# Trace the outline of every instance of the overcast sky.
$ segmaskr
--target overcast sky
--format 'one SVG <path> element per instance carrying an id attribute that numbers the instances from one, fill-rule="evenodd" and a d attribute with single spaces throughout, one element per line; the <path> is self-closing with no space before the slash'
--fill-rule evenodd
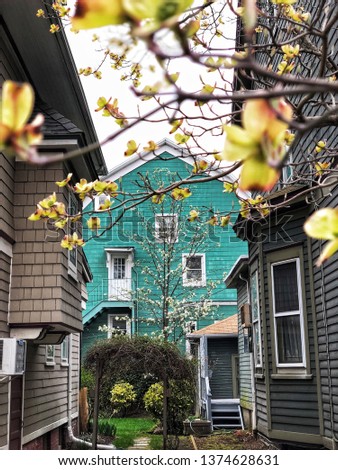
<path id="1" fill-rule="evenodd" d="M 118 99 L 120 110 L 127 116 L 134 116 L 139 104 L 141 112 L 148 111 L 155 105 L 154 100 L 142 101 L 137 99 L 131 89 L 131 83 L 120 81 L 121 71 L 112 70 L 108 61 L 101 69 L 103 77 L 100 81 L 92 76 L 81 76 L 81 79 L 98 136 L 100 141 L 120 128 L 115 124 L 114 119 L 109 117 L 102 117 L 102 113 L 95 112 L 98 97 L 103 96 L 108 99 L 112 97 Z M 125 132 L 113 142 L 101 147 L 109 170 L 125 159 L 123 155 L 129 140 L 133 139 L 140 144 L 140 151 L 150 140 L 159 141 L 166 137 L 175 140 L 168 134 L 171 127 L 168 123 L 139 123 L 136 127 Z M 77 34 L 68 33 L 69 28 L 65 28 L 76 64 L 78 69 L 90 66 L 95 69 L 101 61 L 102 56 L 97 51 L 101 44 L 92 41 L 93 34 L 98 33 L 103 40 L 109 37 L 109 28 L 101 28 L 97 31 L 91 30 L 81 31 Z M 170 72 L 180 72 L 179 85 L 190 91 L 198 91 L 202 86 L 199 79 L 201 71 L 198 67 L 184 59 L 173 64 Z M 209 137 L 202 143 L 210 152 L 222 147 L 223 137 L 215 139 Z M 156 75 L 149 73 L 140 89 L 146 84 L 153 84 L 158 79 Z M 227 35 L 234 36 L 235 21 L 227 26 Z M 213 73 L 206 77 L 206 83 L 214 84 L 217 75 Z M 143 63 L 147 59 L 143 58 Z"/>

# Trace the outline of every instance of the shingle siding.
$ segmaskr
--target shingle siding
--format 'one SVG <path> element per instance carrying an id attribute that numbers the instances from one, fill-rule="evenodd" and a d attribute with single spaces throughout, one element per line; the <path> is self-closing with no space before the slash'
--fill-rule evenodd
<path id="1" fill-rule="evenodd" d="M 73 328 L 81 330 L 81 303 L 80 284 L 72 280 L 68 273 L 68 254 L 60 246 L 60 239 L 61 235 L 50 230 L 44 221 L 32 222 L 26 218 L 34 212 L 37 203 L 55 190 L 60 201 L 68 205 L 68 192 L 64 189 L 59 189 L 54 182 L 64 179 L 66 172 L 63 163 L 56 164 L 43 169 L 36 169 L 17 161 L 17 171 L 15 175 L 15 194 L 14 198 L 15 228 L 15 244 L 13 250 L 13 263 L 11 293 L 11 309 L 10 322 L 15 325 L 31 323 L 56 323 L 67 324 Z M 78 257 L 78 280 L 82 277 L 81 254 L 79 250 Z"/>

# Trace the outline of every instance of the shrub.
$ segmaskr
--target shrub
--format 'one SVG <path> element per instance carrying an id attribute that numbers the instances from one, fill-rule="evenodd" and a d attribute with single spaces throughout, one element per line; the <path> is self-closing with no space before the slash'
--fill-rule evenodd
<path id="1" fill-rule="evenodd" d="M 82 367 L 81 370 L 81 388 L 86 387 L 88 388 L 88 391 L 94 390 L 95 388 L 95 377 L 92 371 L 86 368 Z"/>
<path id="2" fill-rule="evenodd" d="M 116 433 L 117 429 L 115 424 L 113 423 L 111 419 L 107 418 L 100 418 L 98 421 L 98 434 L 104 436 L 111 436 L 113 440 L 116 436 Z M 89 429 L 91 433 L 93 429 L 93 421 L 91 420 L 89 424 Z"/>
<path id="3" fill-rule="evenodd" d="M 114 386 L 111 391 L 111 402 L 114 409 L 114 414 L 119 414 L 121 413 L 125 414 L 125 410 L 133 403 L 135 402 L 137 396 L 135 391 L 133 385 L 127 382 L 117 382 Z"/>
<path id="4" fill-rule="evenodd" d="M 170 381 L 170 396 L 168 400 L 168 432 L 172 434 L 181 434 L 183 431 L 183 422 L 193 411 L 195 394 L 195 390 L 190 381 L 182 380 L 180 381 Z M 163 416 L 163 383 L 155 383 L 149 387 L 148 391 L 144 394 L 144 405 L 146 410 L 162 422 Z"/>
<path id="5" fill-rule="evenodd" d="M 149 388 L 145 394 L 143 399 L 145 408 L 148 412 L 158 419 L 162 419 L 163 407 L 163 387 L 162 383 L 153 383 Z"/>

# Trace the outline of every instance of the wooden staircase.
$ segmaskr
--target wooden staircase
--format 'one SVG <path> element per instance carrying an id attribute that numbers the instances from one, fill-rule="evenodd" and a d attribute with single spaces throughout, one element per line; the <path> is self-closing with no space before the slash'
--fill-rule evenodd
<path id="1" fill-rule="evenodd" d="M 229 428 L 236 429 L 244 429 L 243 417 L 241 412 L 240 401 L 239 399 L 211 399 L 211 416 L 212 426 L 213 430 L 220 429 L 225 429 Z"/>

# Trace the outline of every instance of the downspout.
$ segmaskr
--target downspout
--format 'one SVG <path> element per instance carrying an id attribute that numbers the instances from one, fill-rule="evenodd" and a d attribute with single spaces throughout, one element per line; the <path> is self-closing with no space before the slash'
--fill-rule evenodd
<path id="1" fill-rule="evenodd" d="M 72 420 L 71 413 L 72 403 L 71 405 L 72 397 L 72 338 L 72 333 L 69 336 L 69 354 L 68 377 L 68 393 L 67 406 L 68 420 L 67 424 L 68 438 L 71 442 L 77 444 L 82 447 L 86 447 L 92 449 L 92 443 L 81 439 L 74 436 L 72 426 Z M 111 446 L 107 445 L 97 445 L 97 448 L 103 450 L 114 450 L 117 448 L 111 444 Z"/>
<path id="2" fill-rule="evenodd" d="M 252 395 L 252 402 L 253 406 L 252 413 L 252 431 L 255 433 L 257 430 L 257 421 L 256 402 L 256 398 L 255 377 L 255 372 L 254 374 L 255 366 L 254 361 L 253 352 L 250 352 L 250 363 L 251 381 L 252 387 L 251 385 Z M 239 275 L 239 279 L 240 279 L 246 283 L 247 292 L 247 296 L 248 302 L 250 302 L 250 298 L 249 281 L 246 279 L 240 274 Z"/>

